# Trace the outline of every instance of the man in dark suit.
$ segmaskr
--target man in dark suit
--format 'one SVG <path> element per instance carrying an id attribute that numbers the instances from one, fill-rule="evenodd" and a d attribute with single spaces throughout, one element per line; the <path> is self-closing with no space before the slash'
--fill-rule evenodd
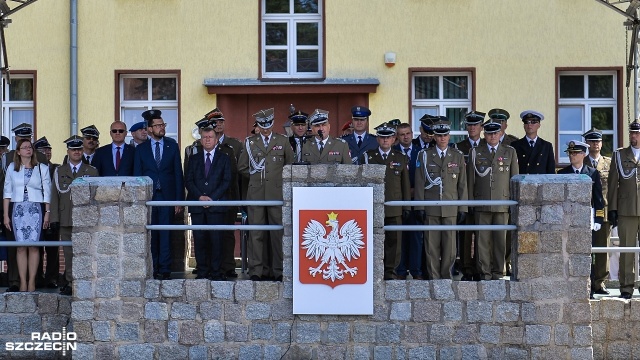
<path id="1" fill-rule="evenodd" d="M 400 263 L 396 269 L 398 279 L 404 280 L 409 272 L 414 280 L 423 280 L 423 275 L 421 267 L 423 247 L 423 231 L 403 231 L 402 235 L 401 258 Z M 407 157 L 409 173 L 411 200 L 414 200 L 414 188 L 417 153 L 422 149 L 412 143 L 413 133 L 410 123 L 401 123 L 397 128 L 396 132 L 399 143 L 393 147 L 393 150 L 402 153 Z M 422 218 L 418 219 L 416 211 L 412 209 L 410 213 L 402 218 L 403 225 L 422 225 Z"/>
<path id="2" fill-rule="evenodd" d="M 214 125 L 210 125 L 202 129 L 201 137 L 202 151 L 198 153 L 191 155 L 184 182 L 188 192 L 187 201 L 212 201 L 227 200 L 225 196 L 231 182 L 231 169 L 229 156 L 219 149 L 217 136 L 214 131 Z M 222 252 L 223 248 L 221 231 L 207 230 L 193 230 L 196 261 L 198 265 L 196 279 L 208 279 L 216 281 L 225 280 L 226 276 L 222 268 Z M 193 225 L 217 225 L 224 224 L 225 220 L 226 207 L 208 206 L 189 206 L 189 211 Z"/>
<path id="3" fill-rule="evenodd" d="M 541 113 L 531 110 L 525 110 L 520 114 L 526 135 L 522 138 L 511 143 L 511 146 L 515 148 L 518 155 L 519 171 L 520 174 L 555 174 L 555 158 L 552 144 L 537 136 L 540 124 L 544 117 Z"/>
<path id="4" fill-rule="evenodd" d="M 604 232 L 602 225 L 604 217 L 604 209 L 605 205 L 602 188 L 600 172 L 594 168 L 584 164 L 584 160 L 587 155 L 587 150 L 590 145 L 577 141 L 569 141 L 566 151 L 572 164 L 559 170 L 557 174 L 584 174 L 589 176 L 592 180 L 592 190 L 591 205 L 594 210 L 594 216 L 591 228 L 592 232 L 592 245 L 594 245 L 597 233 Z M 592 260 L 591 265 L 591 285 L 590 298 L 593 299 L 594 290 L 600 284 L 595 284 L 594 262 Z"/>
<path id="5" fill-rule="evenodd" d="M 289 137 L 289 142 L 291 143 L 292 149 L 295 155 L 295 161 L 300 163 L 302 156 L 302 148 L 305 142 L 309 138 L 306 134 L 308 125 L 307 122 L 308 114 L 301 111 L 296 111 L 288 117 L 291 122 L 291 128 L 293 135 Z"/>
<path id="6" fill-rule="evenodd" d="M 413 139 L 412 143 L 420 149 L 425 149 L 432 145 L 435 145 L 433 138 L 434 138 L 434 133 L 431 128 L 434 121 L 438 120 L 439 117 L 426 114 L 420 118 L 420 135 L 414 139 Z"/>
<path id="7" fill-rule="evenodd" d="M 411 199 L 409 175 L 407 163 L 407 157 L 401 152 L 392 149 L 392 144 L 394 144 L 396 132 L 394 128 L 385 123 L 377 127 L 377 135 L 376 139 L 379 145 L 376 149 L 368 151 L 360 157 L 360 164 L 380 164 L 386 166 L 385 179 L 385 201 L 408 201 Z M 400 263 L 401 251 L 400 235 L 398 231 L 389 231 L 385 233 L 384 248 L 384 280 L 392 280 L 397 279 L 396 269 Z M 397 207 L 385 206 L 385 212 L 384 225 L 400 225 L 402 220 L 402 215 L 407 216 L 411 209 L 409 206 Z"/>
<path id="8" fill-rule="evenodd" d="M 368 122 L 371 112 L 367 107 L 361 106 L 355 106 L 351 108 L 352 117 L 353 133 L 342 138 L 348 144 L 353 164 L 359 164 L 359 160 L 363 154 L 370 150 L 378 149 L 378 144 L 375 135 L 368 134 Z"/>
<path id="9" fill-rule="evenodd" d="M 161 116 L 161 110 L 152 109 L 142 113 L 142 117 L 146 120 L 150 133 L 150 139 L 146 142 L 139 145 L 136 149 L 134 157 L 134 176 L 149 176 L 153 181 L 153 201 L 180 201 L 184 199 L 184 191 L 183 174 L 181 165 L 180 152 L 176 141 L 165 136 L 165 123 Z M 171 260 L 170 247 L 170 231 L 166 230 L 152 231 L 151 247 L 153 262 L 154 278 L 162 280 L 170 279 Z M 173 207 L 153 207 L 151 224 L 172 224 L 172 213 L 177 214 L 182 211 L 181 205 Z"/>
<path id="10" fill-rule="evenodd" d="M 131 145 L 125 144 L 125 139 L 127 132 L 125 123 L 121 121 L 115 121 L 111 124 L 110 131 L 110 135 L 112 139 L 112 143 L 101 147 L 97 149 L 93 157 L 92 164 L 98 171 L 101 176 L 133 176 L 133 161 L 135 148 Z"/>

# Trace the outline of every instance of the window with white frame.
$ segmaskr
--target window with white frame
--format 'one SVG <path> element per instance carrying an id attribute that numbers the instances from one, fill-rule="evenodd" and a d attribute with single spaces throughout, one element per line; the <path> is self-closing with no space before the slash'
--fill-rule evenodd
<path id="1" fill-rule="evenodd" d="M 569 163 L 569 159 L 564 150 L 568 141 L 573 140 L 583 141 L 582 134 L 593 127 L 603 131 L 603 142 L 601 152 L 603 156 L 611 156 L 613 150 L 619 146 L 616 138 L 618 111 L 617 77 L 615 71 L 604 71 L 576 72 L 568 71 L 559 73 L 558 86 L 558 146 L 556 147 L 559 163 Z"/>
<path id="2" fill-rule="evenodd" d="M 128 129 L 134 124 L 144 120 L 140 115 L 145 111 L 151 109 L 156 109 L 161 110 L 163 119 L 166 123 L 165 136 L 170 137 L 178 141 L 179 118 L 178 115 L 178 76 L 175 74 L 155 74 L 151 75 L 139 74 L 121 74 L 119 80 L 120 92 L 120 119 L 126 123 Z M 131 139 L 130 134 L 128 134 L 126 141 Z"/>
<path id="3" fill-rule="evenodd" d="M 415 72 L 412 76 L 412 127 L 415 135 L 420 134 L 420 118 L 426 114 L 437 116 L 446 116 L 451 123 L 451 142 L 458 142 L 465 138 L 467 134 L 464 123 L 464 115 L 472 108 L 472 94 L 473 88 L 471 82 L 472 77 L 470 72 Z"/>
<path id="4" fill-rule="evenodd" d="M 322 0 L 262 0 L 261 43 L 261 62 L 262 66 L 261 73 L 263 78 L 321 78 L 323 73 L 322 54 Z"/>
<path id="5" fill-rule="evenodd" d="M 14 148 L 16 143 L 15 138 L 11 129 L 22 123 L 26 123 L 34 125 L 34 100 L 35 95 L 34 86 L 34 76 L 30 74 L 11 74 L 11 85 L 3 77 L 2 98 L 2 133 L 8 136 L 11 142 L 10 148 Z"/>

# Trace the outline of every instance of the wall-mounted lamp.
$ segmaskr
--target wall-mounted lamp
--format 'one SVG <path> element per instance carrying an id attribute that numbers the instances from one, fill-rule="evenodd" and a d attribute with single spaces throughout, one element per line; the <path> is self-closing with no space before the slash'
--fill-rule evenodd
<path id="1" fill-rule="evenodd" d="M 395 65 L 396 61 L 396 53 L 394 52 L 386 52 L 384 56 L 385 65 L 389 67 L 391 67 Z"/>

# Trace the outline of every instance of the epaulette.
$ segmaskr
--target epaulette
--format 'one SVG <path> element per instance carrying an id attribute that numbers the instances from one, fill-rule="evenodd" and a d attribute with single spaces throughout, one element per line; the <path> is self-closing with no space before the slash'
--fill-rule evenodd
<path id="1" fill-rule="evenodd" d="M 454 150 L 458 153 L 464 155 L 464 153 L 456 147 L 455 148 L 451 148 L 451 150 Z"/>
<path id="2" fill-rule="evenodd" d="M 220 145 L 225 146 L 231 149 L 233 149 L 233 145 L 232 147 L 231 145 L 227 143 L 224 143 Z"/>
<path id="3" fill-rule="evenodd" d="M 455 143 L 450 143 L 449 142 L 448 147 L 452 149 L 457 149 L 457 144 Z"/>
<path id="4" fill-rule="evenodd" d="M 345 143 L 347 142 L 342 138 L 338 138 L 336 139 L 342 142 Z"/>

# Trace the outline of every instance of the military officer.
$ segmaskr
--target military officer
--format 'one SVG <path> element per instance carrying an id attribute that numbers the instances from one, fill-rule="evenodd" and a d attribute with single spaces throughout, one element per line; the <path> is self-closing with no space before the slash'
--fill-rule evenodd
<path id="1" fill-rule="evenodd" d="M 612 156 L 611 166 L 613 170 L 609 173 L 607 197 L 608 219 L 612 227 L 618 226 L 618 230 L 621 247 L 635 247 L 637 237 L 640 232 L 640 191 L 638 171 L 640 167 L 640 123 L 636 120 L 629 125 L 629 147 L 617 149 Z M 635 253 L 621 253 L 619 263 L 620 298 L 631 299 L 634 289 L 635 274 L 634 263 Z"/>
<path id="2" fill-rule="evenodd" d="M 589 145 L 578 141 L 568 141 L 566 152 L 568 153 L 571 164 L 559 170 L 557 174 L 583 174 L 587 175 L 592 179 L 591 200 L 591 205 L 594 212 L 594 216 L 591 227 L 592 233 L 592 246 L 598 233 L 603 231 L 601 228 L 604 216 L 604 203 L 601 180 L 599 171 L 585 163 L 587 152 Z M 591 285 L 590 298 L 593 299 L 595 284 L 594 265 L 592 261 L 591 272 Z"/>
<path id="3" fill-rule="evenodd" d="M 349 147 L 345 140 L 330 136 L 330 125 L 328 121 L 328 112 L 321 109 L 316 109 L 309 117 L 309 123 L 315 136 L 304 143 L 302 150 L 302 160 L 311 164 L 351 164 L 352 162 L 349 151 Z"/>
<path id="4" fill-rule="evenodd" d="M 416 164 L 415 195 L 416 200 L 468 200 L 468 194 L 464 156 L 459 150 L 448 147 L 450 136 L 450 121 L 441 119 L 432 126 L 435 136 L 436 146 L 421 150 L 418 156 Z M 427 268 L 429 279 L 451 279 L 453 265 L 456 257 L 456 245 L 455 230 L 449 231 L 429 231 L 425 245 L 427 260 Z M 468 206 L 442 206 L 440 207 L 416 207 L 423 219 L 426 213 L 426 225 L 455 225 L 457 220 L 463 222 Z"/>
<path id="5" fill-rule="evenodd" d="M 381 164 L 386 166 L 385 179 L 385 201 L 403 200 L 407 201 L 411 200 L 409 174 L 406 155 L 392 149 L 392 145 L 395 141 L 395 129 L 385 123 L 377 127 L 377 136 L 378 148 L 373 150 L 368 151 L 362 155 L 359 162 L 362 164 Z M 398 231 L 391 231 L 385 233 L 384 248 L 384 280 L 392 280 L 397 278 L 395 270 L 399 264 L 401 255 L 400 242 L 401 237 Z M 385 206 L 385 214 L 384 225 L 400 225 L 402 216 L 409 217 L 411 206 L 397 207 Z"/>
<path id="6" fill-rule="evenodd" d="M 436 119 L 437 121 L 439 117 L 426 114 L 420 118 L 420 135 L 413 140 L 413 144 L 419 148 L 422 149 L 428 148 L 431 145 L 433 141 L 434 134 L 431 128 L 431 126 Z"/>
<path id="7" fill-rule="evenodd" d="M 218 139 L 218 149 L 229 157 L 230 161 L 231 177 L 231 182 L 226 194 L 227 199 L 232 200 L 240 200 L 240 185 L 241 178 L 238 174 L 237 165 L 242 149 L 242 144 L 238 139 L 225 135 L 225 119 L 222 112 L 217 107 L 205 116 L 210 122 L 213 127 Z M 222 232 L 222 269 L 226 278 L 237 278 L 235 258 L 235 231 L 229 230 Z M 224 224 L 231 225 L 235 224 L 238 212 L 238 207 L 227 207 L 227 211 L 225 215 Z"/>
<path id="8" fill-rule="evenodd" d="M 611 166 L 611 157 L 606 157 L 601 155 L 602 141 L 602 131 L 592 127 L 589 131 L 582 135 L 589 146 L 589 155 L 584 158 L 584 165 L 593 167 L 599 172 L 602 185 L 602 190 L 604 201 L 604 207 L 602 227 L 600 231 L 594 232 L 593 246 L 598 247 L 607 247 L 609 243 L 611 230 L 610 224 L 607 217 L 607 183 Z M 604 295 L 609 295 L 610 293 L 603 283 L 609 277 L 609 254 L 605 253 L 596 253 L 593 255 L 595 260 L 594 269 L 594 279 L 592 283 L 592 289 L 595 294 Z"/>
<path id="9" fill-rule="evenodd" d="M 510 134 L 505 133 L 508 126 L 507 122 L 510 117 L 509 112 L 503 109 L 498 108 L 494 108 L 487 113 L 490 119 L 500 124 L 501 125 L 500 136 L 499 140 L 501 144 L 508 145 L 517 140 L 518 138 Z"/>
<path id="10" fill-rule="evenodd" d="M 8 148 L 9 144 L 10 145 L 10 139 L 4 136 L 0 136 L 0 156 L 1 156 L 9 151 Z"/>
<path id="11" fill-rule="evenodd" d="M 473 231 L 462 231 L 458 233 L 460 238 L 458 251 L 460 258 L 460 267 L 462 274 L 461 280 L 466 281 L 470 281 L 474 279 L 478 279 L 477 268 L 471 253 L 475 238 L 477 244 L 477 232 Z M 471 149 L 479 146 L 483 143 L 481 138 L 482 126 L 486 114 L 478 111 L 469 111 L 465 116 L 465 126 L 468 133 L 468 138 L 457 143 L 457 148 L 464 154 L 465 160 L 465 164 L 468 164 L 469 153 Z M 465 221 L 465 225 L 471 225 L 475 224 L 474 211 L 474 207 L 469 207 Z M 477 250 L 473 253 L 477 254 Z"/>
<path id="12" fill-rule="evenodd" d="M 99 137 L 100 133 L 94 125 L 90 125 L 86 127 L 79 130 L 83 137 L 83 152 L 82 161 L 87 164 L 92 164 L 94 154 L 99 145 Z M 64 155 L 63 164 L 66 164 L 68 161 L 68 155 Z"/>
<path id="13" fill-rule="evenodd" d="M 184 156 L 183 173 L 185 172 L 188 166 L 189 156 L 193 155 L 202 151 L 202 147 L 199 137 L 192 144 L 185 147 Z M 200 136 L 202 132 L 202 129 L 210 125 L 210 120 L 205 117 L 195 122 L 198 129 L 198 136 Z"/>
<path id="14" fill-rule="evenodd" d="M 246 138 L 238 163 L 238 171 L 249 178 L 247 200 L 282 200 L 282 172 L 285 165 L 292 164 L 294 160 L 294 155 L 287 137 L 276 133 L 272 132 L 274 121 L 274 108 L 261 110 L 253 115 L 256 120 L 259 129 L 256 135 Z M 268 242 L 269 236 L 263 231 L 251 231 L 249 235 L 249 248 L 248 255 L 250 280 L 257 281 L 270 274 L 263 274 L 263 268 L 270 266 L 276 280 L 282 280 L 283 257 L 282 250 L 282 242 L 283 230 L 270 231 L 271 245 L 271 259 L 263 259 L 263 248 Z M 252 224 L 260 225 L 265 224 L 277 225 L 282 223 L 282 208 L 278 206 L 249 206 L 248 211 L 248 221 Z"/>
<path id="15" fill-rule="evenodd" d="M 140 144 L 144 142 L 148 139 L 147 125 L 145 121 L 144 121 L 133 124 L 129 129 L 130 134 L 131 133 L 132 138 L 129 143 L 132 146 L 136 147 Z"/>
<path id="16" fill-rule="evenodd" d="M 60 239 L 65 240 L 71 240 L 72 230 L 72 205 L 70 188 L 69 187 L 74 179 L 81 177 L 98 176 L 98 170 L 82 161 L 83 157 L 83 138 L 75 135 L 66 140 L 68 162 L 56 168 L 52 181 L 51 202 L 51 223 L 59 223 L 60 227 Z M 65 261 L 65 277 L 67 284 L 61 288 L 60 293 L 63 295 L 72 295 L 72 247 L 63 246 Z"/>
<path id="17" fill-rule="evenodd" d="M 293 135 L 289 137 L 289 141 L 291 145 L 293 151 L 295 155 L 295 162 L 301 162 L 302 156 L 302 148 L 305 142 L 309 138 L 306 134 L 308 126 L 307 122 L 308 114 L 301 111 L 297 111 L 289 116 L 291 123 L 291 127 Z"/>
<path id="18" fill-rule="evenodd" d="M 509 190 L 511 177 L 518 174 L 518 168 L 517 155 L 514 149 L 510 146 L 500 143 L 501 125 L 497 122 L 490 120 L 483 125 L 485 143 L 471 150 L 469 157 L 469 163 L 467 167 L 468 192 L 469 200 L 509 200 L 510 196 Z M 500 230 L 494 231 L 482 230 L 478 232 L 478 240 L 476 261 L 481 280 L 501 279 L 504 275 L 506 236 L 506 230 Z M 476 225 L 506 225 L 508 221 L 509 206 L 480 206 L 475 208 Z"/>
<path id="19" fill-rule="evenodd" d="M 352 118 L 352 123 L 353 131 L 351 135 L 344 136 L 343 139 L 347 142 L 353 163 L 357 165 L 360 158 L 361 160 L 361 155 L 369 150 L 376 149 L 378 146 L 375 136 L 368 133 L 368 125 L 371 112 L 366 106 L 355 106 L 351 108 Z"/>
<path id="20" fill-rule="evenodd" d="M 542 120 L 544 120 L 544 115 L 536 111 L 530 110 L 525 110 L 520 114 L 526 135 L 522 138 L 512 142 L 510 145 L 515 148 L 518 155 L 519 171 L 520 174 L 555 174 L 555 156 L 552 144 L 538 136 L 538 132 Z"/>

